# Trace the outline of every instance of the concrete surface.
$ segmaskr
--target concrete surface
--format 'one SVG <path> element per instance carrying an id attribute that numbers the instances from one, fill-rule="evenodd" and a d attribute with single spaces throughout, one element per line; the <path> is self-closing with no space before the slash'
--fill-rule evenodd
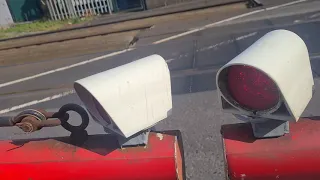
<path id="1" fill-rule="evenodd" d="M 126 13 L 122 13 L 97 17 L 91 22 L 80 24 L 75 25 L 54 31 L 35 33 L 17 37 L 6 39 L 0 39 L 0 43 L 2 42 L 2 45 L 0 44 L 0 50 L 9 48 L 18 47 L 22 47 L 28 45 L 35 45 L 43 43 L 56 42 L 63 40 L 73 39 L 78 38 L 97 35 L 103 34 L 104 33 L 99 33 L 99 29 L 104 28 L 105 25 L 125 22 L 128 21 L 143 19 L 153 17 L 196 10 L 226 5 L 235 4 L 244 1 L 242 0 L 217 0 L 211 1 L 203 0 L 195 2 L 183 3 L 172 6 L 165 8 L 161 8 L 153 10 L 137 12 Z M 124 29 L 130 30 L 137 29 L 135 26 L 130 28 L 130 26 Z M 117 29 L 113 31 L 123 31 L 125 30 Z M 7 46 L 4 46 L 3 43 L 8 44 Z M 101 27 L 94 27 L 96 26 L 103 26 Z M 108 28 L 113 28 L 112 26 Z"/>
<path id="2" fill-rule="evenodd" d="M 135 37 L 139 32 L 139 30 L 134 30 L 132 31 L 124 32 L 112 34 L 105 35 L 95 36 L 79 39 L 75 39 L 66 41 L 49 43 L 41 45 L 37 45 L 29 46 L 18 48 L 14 48 L 6 50 L 0 50 L 0 55 L 1 57 L 0 62 L 0 66 L 9 66 L 28 63 L 40 62 L 46 60 L 49 56 L 52 61 L 52 59 L 65 58 L 94 53 L 121 49 L 128 47 Z"/>
<path id="3" fill-rule="evenodd" d="M 147 9 L 149 10 L 153 9 L 166 7 L 173 8 L 175 4 L 175 8 L 183 9 L 194 8 L 204 7 L 220 5 L 232 3 L 242 1 L 240 0 L 145 0 Z"/>
<path id="4" fill-rule="evenodd" d="M 167 60 L 172 76 L 173 106 L 173 115 L 157 125 L 157 129 L 178 129 L 182 131 L 185 151 L 187 178 L 191 180 L 225 179 L 224 166 L 220 133 L 220 128 L 222 124 L 234 123 L 238 121 L 231 115 L 222 113 L 219 107 L 219 102 L 217 98 L 215 83 L 215 74 L 217 69 L 229 61 L 266 33 L 274 29 L 288 29 L 298 34 L 306 43 L 310 53 L 312 68 L 314 74 L 316 91 L 303 116 L 319 116 L 320 82 L 320 48 L 319 33 L 320 23 L 320 8 L 311 12 L 299 14 L 292 16 L 278 16 L 274 18 L 261 19 L 256 21 L 240 21 L 226 25 L 207 29 L 193 33 L 159 44 L 151 43 L 170 36 L 175 36 L 208 23 L 207 16 L 196 18 L 192 20 L 186 20 L 167 23 L 163 22 L 149 31 L 143 32 L 132 50 L 110 57 L 101 58 L 101 60 L 74 67 L 50 74 L 16 82 L 15 80 L 45 72 L 61 67 L 67 67 L 71 65 L 108 54 L 112 52 L 108 51 L 76 57 L 1 68 L 0 91 L 0 112 L 19 110 L 27 108 L 43 108 L 54 111 L 65 103 L 81 103 L 77 95 L 73 94 L 52 100 L 55 95 L 71 90 L 73 81 L 132 61 L 156 53 L 162 56 Z M 33 134 L 27 135 L 15 128 L 1 128 L 0 137 L 4 139 L 62 136 L 69 134 L 60 127 L 55 128 L 47 128 Z M 104 133 L 102 127 L 91 121 L 88 130 L 90 134 L 99 134 Z M 280 14 L 297 11 L 296 5 L 287 8 L 270 10 L 270 14 L 276 13 Z M 304 2 L 304 8 L 314 8 L 313 2 Z M 78 124 L 78 117 L 71 115 L 73 124 Z M 218 16 L 222 19 L 226 17 L 222 13 Z M 9 86 L 3 83 L 15 82 Z M 264 15 L 257 13 L 255 17 Z M 148 35 L 143 36 L 143 33 L 151 33 Z"/>
<path id="5" fill-rule="evenodd" d="M 92 53 L 102 52 L 108 50 L 113 50 L 126 48 L 137 40 L 141 39 L 147 36 L 152 36 L 156 34 L 158 38 L 164 33 L 168 35 L 173 32 L 168 29 L 171 29 L 175 32 L 184 30 L 186 28 L 207 23 L 249 11 L 244 4 L 239 3 L 234 5 L 210 8 L 180 13 L 179 16 L 173 14 L 136 20 L 129 21 L 122 23 L 117 23 L 110 25 L 97 26 L 90 28 L 47 34 L 42 36 L 28 37 L 15 39 L 8 41 L 0 41 L 0 66 L 4 66 L 41 61 L 46 60 L 76 56 Z M 179 25 L 178 29 L 176 21 L 189 21 L 183 26 Z M 154 27 L 151 29 L 143 29 L 148 27 Z M 142 31 L 135 31 L 136 28 Z M 167 29 L 162 29 L 164 27 Z"/>
<path id="6" fill-rule="evenodd" d="M 208 8 L 223 6 L 225 5 L 226 6 L 239 3 L 239 2 L 245 5 L 244 0 L 198 0 L 194 1 L 188 2 L 169 6 L 168 7 L 158 8 L 150 10 L 138 12 L 134 12 L 122 13 L 111 15 L 107 15 L 96 18 L 90 25 L 109 24 L 119 22 L 124 22 L 130 20 L 137 20 L 143 18 L 147 18 L 166 15 L 177 13 L 180 13 L 190 11 L 198 10 Z"/>
<path id="7" fill-rule="evenodd" d="M 0 40 L 0 51 L 17 48 L 39 45 L 52 43 L 64 41 L 81 39 L 86 38 L 103 35 L 107 35 L 112 34 L 125 32 L 139 30 L 143 30 L 151 27 L 152 24 L 143 23 L 138 24 L 129 23 L 125 24 L 115 24 L 111 26 L 109 25 L 105 25 L 87 28 L 59 32 L 55 32 L 47 34 L 42 34 L 34 36 L 29 36 L 16 38 L 5 40 Z"/>
<path id="8" fill-rule="evenodd" d="M 294 8 L 289 6 L 278 9 L 271 11 L 265 11 L 260 13 L 259 16 L 253 16 L 255 15 L 245 17 L 234 21 L 233 20 L 232 24 L 247 22 L 257 21 L 262 20 L 271 19 L 283 17 L 289 17 L 298 16 L 302 14 L 307 14 L 318 11 L 320 6 L 320 1 L 314 0 L 313 1 L 309 1 L 309 3 L 301 3 L 294 6 Z M 309 17 L 311 18 L 305 17 L 305 18 L 310 20 L 311 22 L 312 20 L 313 19 L 319 17 L 315 15 L 314 17 Z M 230 24 L 232 22 L 228 22 L 220 24 L 221 26 Z"/>

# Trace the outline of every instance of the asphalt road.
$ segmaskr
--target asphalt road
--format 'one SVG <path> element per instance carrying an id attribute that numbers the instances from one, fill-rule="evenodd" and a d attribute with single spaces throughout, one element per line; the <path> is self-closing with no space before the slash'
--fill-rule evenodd
<path id="1" fill-rule="evenodd" d="M 33 108 L 43 108 L 51 110 L 55 110 L 62 105 L 69 102 L 81 104 L 77 95 L 73 94 L 52 100 L 44 98 L 72 90 L 72 83 L 76 80 L 138 59 L 155 53 L 161 55 L 166 59 L 171 71 L 172 79 L 173 105 L 173 115 L 157 125 L 157 129 L 178 129 L 182 131 L 183 136 L 188 179 L 204 180 L 224 178 L 222 148 L 219 130 L 222 124 L 238 122 L 232 115 L 221 112 L 216 92 L 215 77 L 217 69 L 229 61 L 266 33 L 275 29 L 287 29 L 299 34 L 307 44 L 311 58 L 311 62 L 315 80 L 316 93 L 305 112 L 305 116 L 320 115 L 318 110 L 320 95 L 317 89 L 320 89 L 319 77 L 320 73 L 320 38 L 319 34 L 320 24 L 320 2 L 306 2 L 301 4 L 259 13 L 222 24 L 216 27 L 207 29 L 155 45 L 153 42 L 181 33 L 183 26 L 186 31 L 204 25 L 209 22 L 205 20 L 194 22 L 189 21 L 172 24 L 163 24 L 160 30 L 156 28 L 149 30 L 154 32 L 142 32 L 141 38 L 130 51 L 75 67 L 28 80 L 14 81 L 21 78 L 30 76 L 47 71 L 104 55 L 112 52 L 106 52 L 79 57 L 4 68 L 1 69 L 0 91 L 1 97 L 0 112 L 14 111 L 13 107 L 18 109 Z M 51 137 L 69 135 L 61 127 L 46 129 L 30 135 L 23 134 L 18 129 L 6 128 L 0 130 L 0 138 L 5 139 L 10 138 Z M 90 134 L 104 133 L 103 129 L 92 121 L 88 129 Z M 32 102 L 26 107 L 16 105 Z M 76 124 L 77 118 L 73 117 L 72 121 Z M 11 81 L 11 85 L 4 84 Z M 167 34 L 165 29 L 170 29 Z M 16 73 L 20 70 L 21 74 Z"/>

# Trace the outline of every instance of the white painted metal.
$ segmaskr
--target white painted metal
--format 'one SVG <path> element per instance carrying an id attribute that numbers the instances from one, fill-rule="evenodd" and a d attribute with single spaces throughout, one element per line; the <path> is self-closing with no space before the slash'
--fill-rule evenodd
<path id="1" fill-rule="evenodd" d="M 284 112 L 278 112 L 276 111 L 263 113 L 257 115 L 260 117 L 283 120 L 293 120 L 297 121 L 311 99 L 314 84 L 308 51 L 308 50 L 304 42 L 299 36 L 292 32 L 285 30 L 275 30 L 265 35 L 246 50 L 220 69 L 217 74 L 217 84 L 219 95 L 225 100 L 231 104 L 234 108 L 227 108 L 224 110 L 237 114 L 241 114 L 253 116 L 257 116 L 232 104 L 226 97 L 219 84 L 219 75 L 224 69 L 233 65 L 247 65 L 258 69 L 266 73 L 277 85 L 281 93 L 282 97 L 281 97 L 286 106 L 288 114 Z"/>
<path id="2" fill-rule="evenodd" d="M 109 5 L 106 1 L 102 0 L 103 6 L 104 8 L 104 12 L 108 12 L 107 5 L 109 8 Z"/>
<path id="3" fill-rule="evenodd" d="M 153 55 L 127 64 L 98 74 L 85 78 L 75 82 L 75 90 L 82 101 L 90 113 L 96 121 L 105 127 L 123 136 L 128 137 L 138 132 L 151 127 L 171 114 L 172 104 L 170 74 L 167 64 L 161 56 L 157 55 Z M 104 110 L 99 110 L 98 106 L 94 103 L 94 99 L 96 99 Z M 111 119 L 111 124 L 107 122 Z M 117 129 L 114 125 L 118 127 Z"/>
<path id="4" fill-rule="evenodd" d="M 49 11 L 50 17 L 52 20 L 56 20 L 55 17 L 55 15 L 53 9 L 51 0 L 46 0 L 45 2 L 47 6 Z"/>
<path id="5" fill-rule="evenodd" d="M 92 0 L 88 0 L 90 1 L 91 8 L 93 11 L 94 15 L 96 15 L 97 14 L 95 10 L 94 9 L 94 2 Z"/>
<path id="6" fill-rule="evenodd" d="M 112 14 L 113 9 L 113 5 L 112 0 L 108 0 L 107 2 L 107 6 L 109 14 Z"/>
<path id="7" fill-rule="evenodd" d="M 103 0 L 99 0 L 99 5 L 101 13 L 104 13 L 104 7 L 102 3 Z"/>
<path id="8" fill-rule="evenodd" d="M 6 1 L 7 0 L 0 0 L 0 27 L 4 27 L 9 25 L 13 23 L 13 20 L 7 4 Z"/>
<path id="9" fill-rule="evenodd" d="M 93 12 L 91 5 L 90 0 L 86 0 L 87 6 L 88 10 L 89 8 L 90 15 L 93 15 L 94 14 L 94 10 Z"/>
<path id="10" fill-rule="evenodd" d="M 81 15 L 82 17 L 81 12 L 76 2 L 75 1 L 71 1 L 74 8 L 76 17 L 81 17 Z"/>
<path id="11" fill-rule="evenodd" d="M 97 2 L 99 0 L 94 0 L 95 4 L 95 9 L 98 15 L 99 14 L 100 14 L 99 10 L 99 6 Z"/>
<path id="12" fill-rule="evenodd" d="M 53 5 L 54 9 L 55 13 L 56 11 L 55 15 L 56 13 L 56 18 L 60 20 L 62 19 L 60 15 L 59 9 L 57 5 L 59 3 L 55 0 L 52 0 L 53 2 L 54 7 Z"/>
<path id="13" fill-rule="evenodd" d="M 78 0 L 78 4 L 77 2 L 78 6 L 79 10 L 80 8 L 80 13 L 78 13 L 82 15 L 80 16 L 84 16 L 85 15 L 84 11 L 85 11 L 83 7 L 83 3 L 84 5 L 83 0 Z"/>
<path id="14" fill-rule="evenodd" d="M 46 0 L 48 6 L 51 19 L 56 20 L 61 20 L 73 17 L 82 17 L 90 15 L 94 15 L 101 14 L 109 12 L 109 14 L 112 14 L 112 4 L 111 0 Z"/>
<path id="15" fill-rule="evenodd" d="M 57 4 L 61 15 L 62 19 L 67 19 L 67 17 L 65 13 L 64 1 L 62 0 L 56 0 L 59 2 Z"/>

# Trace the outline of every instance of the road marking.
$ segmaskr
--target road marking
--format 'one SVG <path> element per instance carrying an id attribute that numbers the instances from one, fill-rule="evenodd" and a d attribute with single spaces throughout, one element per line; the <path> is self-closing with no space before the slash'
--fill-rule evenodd
<path id="1" fill-rule="evenodd" d="M 242 40 L 256 35 L 258 32 L 253 32 L 251 33 L 250 33 L 246 35 L 240 36 L 236 38 L 236 41 Z"/>
<path id="2" fill-rule="evenodd" d="M 310 60 L 319 59 L 320 57 L 320 55 L 314 55 L 316 56 L 312 56 L 311 55 Z"/>
<path id="3" fill-rule="evenodd" d="M 166 60 L 167 63 L 169 63 L 175 60 L 176 59 L 170 59 Z"/>
<path id="4" fill-rule="evenodd" d="M 287 6 L 303 2 L 308 1 L 306 0 L 298 0 L 288 3 L 287 3 L 280 5 L 275 6 L 264 9 L 254 11 L 240 15 L 229 18 L 213 23 L 206 25 L 202 27 L 197 28 L 183 33 L 166 38 L 152 43 L 153 44 L 158 44 L 172 40 L 184 36 L 197 32 L 213 27 L 220 24 L 234 20 L 251 15 L 256 14 L 260 12 L 272 10 Z"/>
<path id="5" fill-rule="evenodd" d="M 267 10 L 272 10 L 287 6 L 293 5 L 299 3 L 309 1 L 307 0 L 298 0 L 296 1 L 295 1 L 287 3 L 284 4 L 271 7 L 264 9 L 266 10 L 269 11 Z"/>
<path id="6" fill-rule="evenodd" d="M 295 23 L 299 23 L 303 20 L 296 20 L 292 23 L 297 24 Z"/>
<path id="7" fill-rule="evenodd" d="M 311 19 L 315 18 L 319 16 L 320 16 L 320 13 L 315 13 L 317 14 L 312 14 L 314 15 L 308 17 Z"/>
<path id="8" fill-rule="evenodd" d="M 251 33 L 231 39 L 218 43 L 208 46 L 206 46 L 196 50 L 196 52 L 204 52 L 212 49 L 216 50 L 221 46 L 227 45 L 233 43 L 233 42 L 243 40 L 256 35 L 259 33 L 257 32 L 253 32 Z M 184 54 L 180 54 L 177 58 L 173 58 L 166 60 L 167 63 L 171 63 L 173 61 L 183 58 L 185 58 L 191 55 L 190 53 L 186 53 Z"/>
<path id="9" fill-rule="evenodd" d="M 108 54 L 84 61 L 78 63 L 63 67 L 48 71 L 34 75 L 27 77 L 4 83 L 0 84 L 0 88 L 15 84 L 22 82 L 40 77 L 51 74 L 53 73 L 62 71 L 76 67 L 87 64 L 104 59 L 105 58 L 111 57 L 130 51 L 135 49 L 133 48 L 132 48 L 124 50 L 115 52 Z"/>
<path id="10" fill-rule="evenodd" d="M 236 41 L 244 40 L 244 39 L 257 35 L 257 32 L 252 32 L 254 33 L 250 33 L 242 36 L 236 37 L 236 38 L 225 41 L 209 46 L 201 48 L 202 49 L 197 50 L 197 52 L 201 52 L 209 50 L 215 48 L 215 49 L 221 46 L 226 45 L 227 45 Z"/>
<path id="11" fill-rule="evenodd" d="M 62 71 L 76 67 L 87 64 L 104 59 L 110 57 L 111 57 L 127 52 L 134 50 L 134 48 L 124 50 L 115 52 L 94 58 L 71 65 L 59 68 L 27 77 L 8 82 L 0 84 L 0 88 L 15 84 L 22 82 L 40 77 L 51 74 L 53 73 Z M 158 44 L 171 40 L 184 36 L 200 31 L 204 30 L 223 23 L 258 13 L 263 11 L 276 9 L 279 8 L 307 1 L 308 0 L 299 0 L 297 1 L 296 1 L 280 5 L 264 9 L 258 10 L 240 15 L 233 17 L 220 21 L 210 24 L 206 25 L 202 27 L 191 30 L 174 36 L 157 41 L 152 44 Z M 24 108 L 30 106 L 45 102 L 61 98 L 76 93 L 74 92 L 76 91 L 73 90 L 69 91 L 58 94 L 38 100 L 36 100 L 26 103 L 11 107 L 6 109 L 0 110 L 0 114 L 2 114 L 10 112 Z M 168 59 L 171 61 L 174 59 Z"/>
<path id="12" fill-rule="evenodd" d="M 205 29 L 205 27 L 201 27 L 203 28 L 197 28 L 183 33 L 173 36 L 172 36 L 168 38 L 163 39 L 152 43 L 153 44 L 158 44 L 168 41 L 184 36 L 191 34 L 195 32 L 197 32 Z"/>
<path id="13" fill-rule="evenodd" d="M 0 110 L 0 114 L 3 114 L 11 112 L 17 110 L 34 105 L 46 102 L 57 99 L 70 95 L 75 93 L 75 90 L 72 90 L 51 96 L 38 100 L 31 101 L 26 103 L 15 106 L 8 108 Z M 207 69 L 209 70 L 204 70 L 202 73 L 210 72 L 215 71 L 217 71 L 217 69 Z M 320 58 L 320 55 L 315 55 L 317 56 L 310 56 L 310 60 Z M 185 72 L 191 71 L 189 72 L 192 73 L 194 72 L 191 70 L 185 70 Z M 179 75 L 171 75 L 174 77 L 179 77 Z M 168 60 L 172 60 L 174 59 L 170 59 Z M 197 72 L 194 73 L 197 74 Z"/>
<path id="14" fill-rule="evenodd" d="M 34 105 L 45 102 L 61 98 L 67 96 L 71 94 L 74 94 L 75 92 L 74 90 L 70 90 L 70 91 L 65 92 L 48 97 L 44 98 L 45 99 L 35 100 L 31 101 L 26 103 L 11 107 L 6 109 L 0 110 L 0 114 L 2 114 L 10 112 L 17 110 Z"/>
<path id="15" fill-rule="evenodd" d="M 91 59 L 84 61 L 71 65 L 59 68 L 27 77 L 4 83 L 0 84 L 0 88 L 15 84 L 33 79 L 47 75 L 57 72 L 63 71 L 69 69 L 83 65 L 97 61 L 110 57 L 118 55 L 129 51 L 134 50 L 134 48 L 124 50 L 115 52 L 105 55 Z M 276 6 L 265 9 L 258 10 L 240 15 L 233 17 L 220 21 L 210 24 L 206 25 L 202 27 L 191 30 L 174 36 L 157 41 L 152 44 L 158 44 L 171 40 L 197 32 L 214 26 L 222 23 L 234 20 L 254 14 L 267 10 L 277 9 L 278 8 L 295 4 L 306 1 L 308 0 L 299 0 L 292 2 Z"/>

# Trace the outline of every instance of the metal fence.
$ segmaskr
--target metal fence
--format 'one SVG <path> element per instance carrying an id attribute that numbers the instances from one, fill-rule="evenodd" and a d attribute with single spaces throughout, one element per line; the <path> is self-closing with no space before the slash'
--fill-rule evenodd
<path id="1" fill-rule="evenodd" d="M 105 14 L 107 13 L 112 14 L 113 8 L 112 0 L 46 0 L 46 4 L 47 6 L 52 20 L 61 20 L 71 18 L 88 16 L 92 15 Z"/>

